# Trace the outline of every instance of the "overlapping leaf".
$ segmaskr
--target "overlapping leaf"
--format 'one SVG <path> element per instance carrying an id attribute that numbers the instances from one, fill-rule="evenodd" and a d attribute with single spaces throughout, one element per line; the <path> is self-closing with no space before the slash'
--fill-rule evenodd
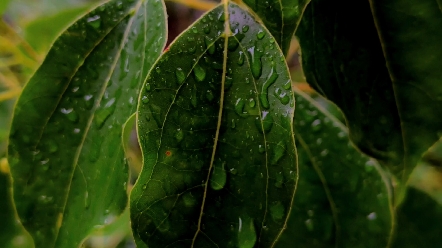
<path id="1" fill-rule="evenodd" d="M 271 247 L 282 232 L 290 211 L 296 186 L 297 167 L 292 128 L 294 102 L 291 95 L 291 82 L 284 57 L 270 33 L 247 12 L 234 4 L 225 4 L 214 9 L 204 16 L 178 38 L 156 64 L 150 73 L 141 95 L 138 111 L 138 132 L 143 153 L 144 167 L 131 194 L 131 217 L 135 240 L 139 247 Z"/>
<path id="2" fill-rule="evenodd" d="M 259 15 L 265 25 L 272 34 L 284 53 L 287 53 L 294 33 L 300 21 L 304 10 L 310 0 L 244 0 L 245 3 Z"/>
<path id="3" fill-rule="evenodd" d="M 440 26 L 442 22 L 442 16 L 435 1 L 394 1 L 389 4 L 373 2 L 375 10 L 375 18 L 379 23 L 376 28 L 369 3 L 362 1 L 335 1 L 313 0 L 307 8 L 297 32 L 301 44 L 303 66 L 308 82 L 317 90 L 340 107 L 346 116 L 351 138 L 365 153 L 376 158 L 402 179 L 406 180 L 422 154 L 429 146 L 437 140 L 437 133 L 442 129 L 442 118 L 435 114 L 441 107 L 442 88 L 439 83 L 441 76 L 439 56 L 442 52 L 439 48 L 442 37 Z"/>
<path id="4" fill-rule="evenodd" d="M 122 126 L 126 120 L 135 110 L 139 89 L 149 69 L 163 49 L 166 38 L 165 16 L 164 7 L 161 1 L 147 0 L 138 1 L 111 1 L 89 13 L 67 29 L 55 42 L 45 60 L 25 88 L 17 103 L 13 120 L 8 154 L 13 178 L 14 197 L 19 217 L 34 239 L 37 247 L 76 247 L 96 227 L 109 223 L 125 208 L 127 198 L 126 191 L 127 173 L 121 141 Z"/>
<path id="5" fill-rule="evenodd" d="M 363 155 L 351 144 L 345 127 L 331 115 L 326 112 L 311 98 L 299 91 L 295 91 L 296 108 L 294 122 L 294 128 L 299 158 L 299 184 L 287 229 L 276 247 L 386 247 L 391 236 L 393 225 L 393 210 L 390 204 L 390 192 L 387 179 L 375 161 Z"/>

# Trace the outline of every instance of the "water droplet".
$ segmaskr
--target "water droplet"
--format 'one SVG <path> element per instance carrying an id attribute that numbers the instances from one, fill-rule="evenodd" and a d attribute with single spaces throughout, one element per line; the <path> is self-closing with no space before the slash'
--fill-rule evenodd
<path id="1" fill-rule="evenodd" d="M 207 100 L 209 100 L 211 102 L 214 98 L 213 92 L 211 90 L 207 90 L 206 95 Z"/>
<path id="2" fill-rule="evenodd" d="M 235 113 L 239 115 L 240 116 L 244 115 L 243 114 L 243 110 L 245 105 L 245 100 L 241 98 L 238 98 L 235 104 Z"/>
<path id="3" fill-rule="evenodd" d="M 210 38 L 206 37 L 204 37 L 205 45 L 208 49 L 208 53 L 212 55 L 213 54 L 215 53 L 215 47 L 213 43 L 212 45 L 212 40 Z"/>
<path id="4" fill-rule="evenodd" d="M 227 178 L 226 172 L 224 167 L 225 165 L 225 163 L 224 162 L 221 166 L 217 165 L 214 165 L 213 170 L 210 181 L 210 185 L 212 189 L 216 190 L 220 190 L 225 187 L 226 181 L 226 176 Z"/>
<path id="5" fill-rule="evenodd" d="M 203 29 L 204 33 L 209 34 L 210 32 L 210 26 L 207 24 L 206 23 L 203 27 Z"/>
<path id="6" fill-rule="evenodd" d="M 175 74 L 179 84 L 181 84 L 185 81 L 186 77 L 182 69 L 181 68 L 177 68 Z"/>
<path id="7" fill-rule="evenodd" d="M 273 150 L 274 154 L 272 159 L 271 162 L 272 165 L 276 165 L 278 162 L 284 155 L 286 151 L 286 146 L 284 142 L 282 141 L 280 141 L 274 148 Z"/>
<path id="8" fill-rule="evenodd" d="M 85 197 L 84 202 L 86 210 L 88 208 L 89 208 L 91 201 L 91 200 L 89 196 L 88 191 L 86 191 L 84 197 Z"/>
<path id="9" fill-rule="evenodd" d="M 236 128 L 236 124 L 235 119 L 232 119 L 231 122 L 231 128 L 234 129 Z"/>
<path id="10" fill-rule="evenodd" d="M 291 80 L 289 79 L 283 86 L 283 87 L 285 90 L 289 90 L 291 87 Z"/>
<path id="11" fill-rule="evenodd" d="M 338 138 L 340 139 L 344 139 L 346 137 L 346 133 L 343 131 L 342 131 L 338 133 Z"/>
<path id="12" fill-rule="evenodd" d="M 290 101 L 290 97 L 287 94 L 287 92 L 283 91 L 279 88 L 276 88 L 275 93 L 275 95 L 283 105 L 287 105 Z"/>
<path id="13" fill-rule="evenodd" d="M 323 157 L 327 156 L 329 152 L 327 149 L 323 149 L 325 150 L 321 151 L 320 155 Z"/>
<path id="14" fill-rule="evenodd" d="M 239 57 L 237 62 L 239 66 L 240 65 L 243 65 L 244 63 L 244 54 L 241 50 L 239 53 Z"/>
<path id="15" fill-rule="evenodd" d="M 248 25 L 244 25 L 242 28 L 242 32 L 245 33 L 249 30 L 249 26 Z"/>
<path id="16" fill-rule="evenodd" d="M 218 17 L 218 21 L 223 22 L 225 21 L 225 16 L 224 12 L 221 12 Z"/>
<path id="17" fill-rule="evenodd" d="M 373 212 L 371 213 L 367 216 L 368 221 L 369 220 L 373 220 L 377 219 L 377 214 L 375 212 Z"/>
<path id="18" fill-rule="evenodd" d="M 95 122 L 98 128 L 101 128 L 104 124 L 105 122 L 114 111 L 116 106 L 114 97 L 107 102 L 103 108 L 98 109 L 95 115 Z"/>
<path id="19" fill-rule="evenodd" d="M 321 128 L 321 121 L 320 119 L 316 119 L 316 120 L 312 122 L 311 126 L 313 131 L 317 131 L 316 132 L 320 130 Z"/>
<path id="20" fill-rule="evenodd" d="M 278 202 L 273 203 L 270 207 L 270 213 L 273 220 L 277 222 L 281 221 L 284 217 L 285 213 L 285 209 L 282 203 L 278 201 Z"/>
<path id="21" fill-rule="evenodd" d="M 256 104 L 254 99 L 252 98 L 250 98 L 249 101 L 249 106 L 252 108 L 254 108 Z"/>
<path id="22" fill-rule="evenodd" d="M 95 16 L 88 17 L 87 20 L 88 24 L 94 28 L 96 29 L 100 28 L 101 24 L 101 19 L 99 15 L 93 15 Z"/>
<path id="23" fill-rule="evenodd" d="M 144 104 L 148 104 L 149 102 L 149 98 L 147 96 L 143 96 L 142 99 L 142 101 Z"/>
<path id="24" fill-rule="evenodd" d="M 239 217 L 238 230 L 238 247 L 241 248 L 253 248 L 255 245 L 257 237 L 253 221 L 253 219 L 247 216 L 243 216 L 243 218 Z"/>
<path id="25" fill-rule="evenodd" d="M 238 41 L 235 39 L 237 38 L 231 37 L 228 40 L 228 50 L 231 51 L 235 51 L 239 45 Z"/>
<path id="26" fill-rule="evenodd" d="M 78 112 L 77 114 L 72 108 L 66 109 L 67 108 L 62 108 L 61 111 L 62 113 L 66 115 L 66 116 L 70 121 L 75 123 L 78 122 L 79 118 Z"/>
<path id="27" fill-rule="evenodd" d="M 252 75 L 257 79 L 261 76 L 262 72 L 262 67 L 261 56 L 257 51 L 255 55 L 255 48 L 254 46 L 250 48 L 249 47 L 248 51 L 251 57 L 252 64 L 251 65 Z"/>
<path id="28" fill-rule="evenodd" d="M 265 148 L 264 145 L 259 145 L 258 148 L 259 153 L 264 153 L 265 152 Z"/>
<path id="29" fill-rule="evenodd" d="M 198 32 L 197 28 L 196 27 L 192 27 L 191 29 L 193 33 L 197 34 Z"/>
<path id="30" fill-rule="evenodd" d="M 264 132 L 266 133 L 270 131 L 273 125 L 273 120 L 272 116 L 268 114 L 270 112 L 264 111 L 262 113 L 262 118 L 256 117 L 255 122 L 256 127 L 262 132 Z"/>
<path id="31" fill-rule="evenodd" d="M 145 91 L 150 92 L 151 91 L 151 87 L 150 83 L 146 83 L 145 86 Z"/>
<path id="32" fill-rule="evenodd" d="M 194 196 L 190 193 L 187 193 L 182 196 L 183 202 L 186 207 L 191 207 L 195 206 L 197 202 Z"/>
<path id="33" fill-rule="evenodd" d="M 56 142 L 52 140 L 48 140 L 47 145 L 47 147 L 50 153 L 54 153 L 58 150 L 58 146 Z"/>
<path id="34" fill-rule="evenodd" d="M 270 106 L 270 104 L 268 98 L 268 88 L 277 80 L 278 76 L 277 71 L 276 73 L 276 68 L 273 66 L 268 76 L 266 81 L 262 86 L 262 88 L 260 96 L 260 101 L 263 107 L 264 108 L 268 109 Z"/>
<path id="35" fill-rule="evenodd" d="M 184 131 L 183 133 L 182 129 L 177 129 L 177 132 L 175 134 L 175 138 L 178 142 L 182 141 L 182 140 L 184 137 Z"/>
<path id="36" fill-rule="evenodd" d="M 195 77 L 196 78 L 198 82 L 202 82 L 205 78 L 206 77 L 206 73 L 205 69 L 198 64 L 196 64 L 193 70 Z"/>
<path id="37" fill-rule="evenodd" d="M 307 219 L 305 222 L 305 224 L 307 228 L 309 231 L 313 231 L 314 229 L 314 227 L 312 219 Z"/>
<path id="38" fill-rule="evenodd" d="M 257 34 L 257 38 L 260 40 L 264 38 L 265 34 L 266 33 L 262 30 L 259 30 Z"/>

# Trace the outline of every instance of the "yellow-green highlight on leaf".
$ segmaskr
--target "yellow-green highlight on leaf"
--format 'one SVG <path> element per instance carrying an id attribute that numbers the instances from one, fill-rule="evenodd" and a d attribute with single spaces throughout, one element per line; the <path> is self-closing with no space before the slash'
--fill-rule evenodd
<path id="1" fill-rule="evenodd" d="M 164 48 L 167 38 L 167 34 L 165 7 L 163 1 L 126 1 L 112 0 L 89 12 L 66 29 L 57 39 L 42 64 L 25 87 L 16 105 L 10 135 L 8 152 L 13 184 L 14 198 L 20 220 L 33 238 L 37 247 L 79 247 L 85 238 L 95 231 L 96 227 L 109 223 L 109 217 L 120 215 L 127 205 L 128 171 L 122 144 L 122 125 L 136 109 L 138 95 L 149 70 Z"/>
<path id="2" fill-rule="evenodd" d="M 149 74 L 141 94 L 138 109 L 138 133 L 143 156 L 143 169 L 131 193 L 131 220 L 135 240 L 138 247 L 272 247 L 283 232 L 292 206 L 297 183 L 297 158 L 292 127 L 294 101 L 291 89 L 283 86 L 291 80 L 283 54 L 271 34 L 256 17 L 237 5 L 226 1 L 203 16 L 177 38 L 155 64 Z M 282 99 L 281 95 L 289 97 Z"/>

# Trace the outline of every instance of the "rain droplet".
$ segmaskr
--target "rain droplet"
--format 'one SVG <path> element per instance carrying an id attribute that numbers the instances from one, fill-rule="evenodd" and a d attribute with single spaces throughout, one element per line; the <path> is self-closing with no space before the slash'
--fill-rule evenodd
<path id="1" fill-rule="evenodd" d="M 237 38 L 231 37 L 228 40 L 228 50 L 231 51 L 235 51 L 239 45 L 238 41 L 235 39 Z"/>
<path id="2" fill-rule="evenodd" d="M 262 113 L 262 118 L 256 117 L 255 122 L 255 124 L 258 129 L 259 130 L 266 133 L 270 131 L 273 125 L 273 118 L 268 113 L 270 112 L 264 111 Z"/>
<path id="3" fill-rule="evenodd" d="M 151 91 L 151 87 L 150 83 L 146 83 L 145 86 L 145 91 L 150 92 Z"/>
<path id="4" fill-rule="evenodd" d="M 264 153 L 265 152 L 265 148 L 264 145 L 259 145 L 258 148 L 259 153 Z"/>
<path id="5" fill-rule="evenodd" d="M 284 217 L 285 213 L 285 211 L 284 207 L 282 203 L 278 201 L 278 202 L 273 203 L 270 207 L 270 213 L 273 220 L 277 222 L 281 221 Z"/>
<path id="6" fill-rule="evenodd" d="M 321 128 L 321 121 L 320 119 L 316 119 L 316 120 L 312 122 L 311 126 L 313 131 L 319 131 Z"/>
<path id="7" fill-rule="evenodd" d="M 218 165 L 214 165 L 213 170 L 210 181 L 210 185 L 212 189 L 216 190 L 220 190 L 225 187 L 226 181 L 226 176 L 227 178 L 226 172 L 224 167 L 225 165 L 225 163 L 224 162 L 221 166 L 221 167 Z"/>
<path id="8" fill-rule="evenodd" d="M 205 44 L 208 49 L 208 53 L 212 55 L 213 54 L 215 53 L 215 47 L 213 43 L 212 45 L 212 40 L 209 38 L 208 37 L 204 37 Z"/>
<path id="9" fill-rule="evenodd" d="M 284 142 L 282 141 L 280 141 L 274 148 L 273 150 L 274 154 L 273 159 L 272 157 L 271 163 L 272 165 L 276 165 L 278 162 L 284 155 L 286 151 L 286 146 Z"/>
<path id="10" fill-rule="evenodd" d="M 100 28 L 101 24 L 101 19 L 99 15 L 95 15 L 91 17 L 86 18 L 89 25 L 96 29 Z"/>
<path id="11" fill-rule="evenodd" d="M 184 134 L 182 130 L 183 129 L 177 129 L 177 132 L 175 134 L 175 138 L 178 142 L 182 141 L 183 137 L 184 139 Z"/>
<path id="12" fill-rule="evenodd" d="M 283 86 L 283 87 L 285 90 L 289 90 L 291 87 L 291 80 L 289 79 Z"/>
<path id="13" fill-rule="evenodd" d="M 249 106 L 252 108 L 254 108 L 256 104 L 254 99 L 252 98 L 250 98 L 249 101 Z"/>
<path id="14" fill-rule="evenodd" d="M 312 219 L 307 219 L 305 222 L 305 224 L 307 228 L 309 231 L 313 231 L 314 229 L 314 227 Z"/>
<path id="15" fill-rule="evenodd" d="M 283 92 L 280 88 L 276 88 L 275 93 L 275 95 L 283 105 L 287 105 L 290 101 L 290 98 L 284 90 Z"/>
<path id="16" fill-rule="evenodd" d="M 249 47 L 248 51 L 251 57 L 252 64 L 251 65 L 252 75 L 257 79 L 261 76 L 262 72 L 262 67 L 261 56 L 257 51 L 255 55 L 255 48 L 254 46 L 250 48 Z"/>
<path id="17" fill-rule="evenodd" d="M 142 101 L 144 104 L 148 104 L 149 102 L 149 98 L 147 96 L 143 96 L 142 99 Z"/>
<path id="18" fill-rule="evenodd" d="M 231 122 L 231 128 L 234 129 L 236 128 L 236 124 L 235 119 L 232 119 Z"/>
<path id="19" fill-rule="evenodd" d="M 237 62 L 239 66 L 240 65 L 243 65 L 244 63 L 244 54 L 241 50 L 239 53 L 239 57 Z"/>
<path id="20" fill-rule="evenodd" d="M 260 40 L 264 38 L 265 34 L 266 33 L 262 30 L 259 30 L 257 34 L 257 38 Z"/>
<path id="21" fill-rule="evenodd" d="M 204 33 L 209 34 L 210 32 L 210 26 L 207 24 L 206 23 L 203 27 L 203 29 Z"/>
<path id="22" fill-rule="evenodd" d="M 235 113 L 239 115 L 240 116 L 244 115 L 243 114 L 243 110 L 245 105 L 245 100 L 241 98 L 238 98 L 235 104 Z"/>
<path id="23" fill-rule="evenodd" d="M 206 95 L 207 100 L 209 100 L 211 102 L 214 98 L 213 92 L 211 90 L 207 90 Z"/>
<path id="24" fill-rule="evenodd" d="M 260 96 L 260 101 L 263 107 L 264 108 L 268 109 L 270 106 L 270 104 L 268 98 L 268 88 L 277 80 L 278 76 L 277 71 L 276 73 L 276 69 L 273 65 L 265 83 L 263 84 Z"/>
<path id="25" fill-rule="evenodd" d="M 205 78 L 206 77 L 206 73 L 205 69 L 198 64 L 196 64 L 193 70 L 195 77 L 196 78 L 198 82 L 202 82 Z"/>
<path id="26" fill-rule="evenodd" d="M 79 118 L 79 116 L 71 107 L 70 109 L 62 108 L 61 111 L 62 113 L 66 115 L 66 116 L 70 121 L 75 123 L 78 122 Z"/>
<path id="27" fill-rule="evenodd" d="M 182 69 L 183 68 L 177 68 L 175 74 L 179 84 L 181 84 L 185 81 L 186 77 Z"/>
<path id="28" fill-rule="evenodd" d="M 242 28 L 242 32 L 245 33 L 249 30 L 249 26 L 248 25 L 244 25 Z"/>
<path id="29" fill-rule="evenodd" d="M 238 247 L 241 248 L 253 248 L 256 242 L 257 237 L 253 221 L 253 219 L 247 216 L 242 217 L 244 218 L 239 217 L 238 230 Z"/>

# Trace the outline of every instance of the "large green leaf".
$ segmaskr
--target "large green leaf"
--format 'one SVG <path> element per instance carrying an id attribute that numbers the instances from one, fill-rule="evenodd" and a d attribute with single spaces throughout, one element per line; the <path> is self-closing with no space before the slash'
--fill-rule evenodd
<path id="1" fill-rule="evenodd" d="M 405 151 L 406 167 L 404 173 L 404 177 L 411 173 L 416 163 L 424 152 L 437 141 L 442 133 L 442 117 L 437 114 L 442 108 L 442 60 L 441 62 L 442 52 L 441 46 L 442 42 L 442 14 L 441 10 L 442 0 L 415 0 L 411 1 L 407 0 L 382 1 L 372 0 L 370 2 L 374 18 L 393 85 L 400 117 Z"/>
<path id="2" fill-rule="evenodd" d="M 17 103 L 13 120 L 8 154 L 13 178 L 14 197 L 19 216 L 23 224 L 33 237 L 37 247 L 76 247 L 94 228 L 109 223 L 112 216 L 118 215 L 125 208 L 127 199 L 126 186 L 128 178 L 121 141 L 122 126 L 127 119 L 136 109 L 136 100 L 140 88 L 150 67 L 162 51 L 166 38 L 166 26 L 164 6 L 161 1 L 148 0 L 132 1 L 119 1 L 115 0 L 99 7 L 80 19 L 65 31 L 55 42 L 45 60 L 25 88 Z"/>
<path id="3" fill-rule="evenodd" d="M 282 236 L 277 247 L 352 247 L 386 247 L 392 232 L 393 224 L 393 209 L 390 203 L 391 194 L 388 180 L 377 163 L 357 150 L 350 142 L 346 129 L 339 121 L 324 110 L 313 99 L 299 91 L 295 91 L 295 110 L 294 126 L 299 162 L 299 184 L 287 229 Z"/>
<path id="4" fill-rule="evenodd" d="M 293 35 L 301 19 L 303 12 L 310 0 L 243 0 L 249 7 L 255 11 L 272 34 L 284 53 L 288 52 Z"/>
<path id="5" fill-rule="evenodd" d="M 143 154 L 144 167 L 131 194 L 131 217 L 134 236 L 139 247 L 269 247 L 277 241 L 286 223 L 291 207 L 297 180 L 297 163 L 292 129 L 293 113 L 293 103 L 289 73 L 282 53 L 269 32 L 250 14 L 236 5 L 225 3 L 206 14 L 175 41 L 150 72 L 142 93 L 138 110 L 138 132 Z"/>
<path id="6" fill-rule="evenodd" d="M 442 225 L 442 206 L 440 205 L 429 196 L 418 190 L 410 187 L 407 192 L 407 196 L 402 204 L 398 209 L 397 218 L 398 222 L 397 227 L 397 233 L 392 247 L 397 248 L 434 247 L 442 247 L 441 231 Z"/>
<path id="7" fill-rule="evenodd" d="M 412 2 L 396 0 L 385 5 L 375 5 L 378 13 L 375 17 L 380 20 L 377 31 L 369 3 L 365 1 L 339 1 L 313 0 L 307 8 L 297 32 L 301 44 L 303 67 L 308 82 L 317 90 L 340 107 L 346 116 L 351 138 L 361 150 L 388 166 L 391 171 L 405 181 L 424 151 L 437 140 L 437 134 L 442 128 L 442 119 L 434 114 L 442 107 L 439 98 L 442 94 L 442 88 L 437 83 L 442 77 L 438 57 L 442 52 L 439 46 L 442 39 L 442 32 L 440 28 L 442 21 L 442 16 L 435 1 Z M 386 36 L 380 40 L 377 32 Z M 382 48 L 385 49 L 386 60 Z"/>

